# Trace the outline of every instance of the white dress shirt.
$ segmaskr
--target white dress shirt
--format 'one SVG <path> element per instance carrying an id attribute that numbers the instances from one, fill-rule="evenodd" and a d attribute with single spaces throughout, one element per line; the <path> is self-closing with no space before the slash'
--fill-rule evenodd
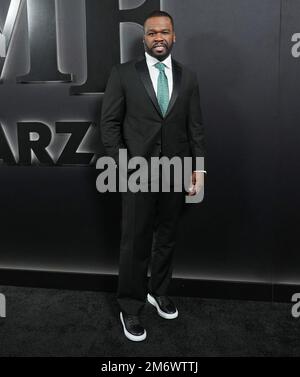
<path id="1" fill-rule="evenodd" d="M 146 52 L 145 51 L 145 55 L 148 68 L 151 79 L 156 95 L 157 97 L 157 83 L 158 81 L 159 71 L 155 66 L 156 63 L 160 62 L 164 64 L 165 64 L 165 73 L 168 80 L 169 95 L 169 99 L 170 99 L 172 94 L 173 88 L 173 81 L 172 62 L 171 55 L 169 55 L 165 60 L 161 61 L 160 61 L 154 57 L 153 57 Z"/>

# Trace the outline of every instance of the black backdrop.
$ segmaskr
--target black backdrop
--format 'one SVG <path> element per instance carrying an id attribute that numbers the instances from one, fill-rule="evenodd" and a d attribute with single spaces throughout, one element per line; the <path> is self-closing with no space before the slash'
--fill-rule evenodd
<path id="1" fill-rule="evenodd" d="M 143 52 L 141 42 L 142 30 L 139 24 L 150 11 L 159 7 L 171 13 L 175 20 L 177 39 L 173 56 L 197 72 L 199 80 L 207 143 L 205 198 L 202 203 L 187 206 L 181 221 L 174 264 L 174 277 L 237 282 L 298 284 L 300 259 L 298 252 L 299 195 L 298 156 L 299 135 L 298 118 L 298 78 L 300 70 L 300 58 L 292 56 L 292 35 L 299 31 L 300 6 L 296 0 L 145 0 L 21 0 L 12 35 L 4 27 L 7 13 L 13 11 L 10 0 L 0 0 L 0 30 L 4 31 L 9 45 L 6 58 L 0 58 L 2 72 L 0 87 L 0 157 L 3 161 L 0 167 L 0 205 L 1 211 L 0 268 L 106 274 L 116 274 L 118 266 L 121 208 L 119 194 L 101 194 L 96 191 L 95 159 L 103 154 L 99 131 L 102 95 L 112 64 L 125 61 Z M 83 140 L 75 156 L 64 148 L 69 136 L 68 132 Z M 37 132 L 48 147 L 30 152 L 30 140 L 35 140 Z"/>

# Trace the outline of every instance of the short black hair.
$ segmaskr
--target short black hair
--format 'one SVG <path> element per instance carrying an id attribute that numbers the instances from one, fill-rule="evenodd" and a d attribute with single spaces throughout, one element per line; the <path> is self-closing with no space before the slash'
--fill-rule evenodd
<path id="1" fill-rule="evenodd" d="M 144 27 L 146 22 L 146 21 L 151 18 L 156 17 L 168 17 L 171 21 L 171 23 L 174 31 L 174 21 L 172 16 L 168 13 L 164 11 L 158 10 L 154 10 L 148 15 L 144 21 Z"/>

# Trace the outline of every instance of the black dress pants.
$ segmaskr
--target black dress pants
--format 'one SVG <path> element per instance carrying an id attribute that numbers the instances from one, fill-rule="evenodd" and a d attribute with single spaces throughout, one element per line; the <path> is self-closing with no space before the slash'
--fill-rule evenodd
<path id="1" fill-rule="evenodd" d="M 162 192 L 161 187 L 159 192 L 139 192 L 135 193 L 129 192 L 122 193 L 122 232 L 120 248 L 119 274 L 117 294 L 117 299 L 120 309 L 128 313 L 138 315 L 144 306 L 148 292 L 157 295 L 166 295 L 168 290 L 172 275 L 172 261 L 174 250 L 178 221 L 183 208 L 185 192 Z M 148 283 L 147 273 L 149 265 L 151 268 L 151 276 Z"/>

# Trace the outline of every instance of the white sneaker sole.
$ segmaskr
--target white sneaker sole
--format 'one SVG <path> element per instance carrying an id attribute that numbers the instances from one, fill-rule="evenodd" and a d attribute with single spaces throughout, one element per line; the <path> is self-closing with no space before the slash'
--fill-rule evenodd
<path id="1" fill-rule="evenodd" d="M 146 339 L 146 329 L 142 335 L 136 336 L 130 333 L 126 328 L 123 317 L 122 312 L 120 312 L 120 319 L 122 323 L 125 336 L 130 340 L 135 341 L 142 341 Z"/>
<path id="2" fill-rule="evenodd" d="M 178 311 L 176 308 L 176 312 L 171 314 L 163 312 L 160 308 L 154 297 L 148 293 L 147 295 L 147 299 L 149 303 L 156 307 L 158 313 L 162 318 L 167 319 L 173 319 L 178 317 Z"/>

